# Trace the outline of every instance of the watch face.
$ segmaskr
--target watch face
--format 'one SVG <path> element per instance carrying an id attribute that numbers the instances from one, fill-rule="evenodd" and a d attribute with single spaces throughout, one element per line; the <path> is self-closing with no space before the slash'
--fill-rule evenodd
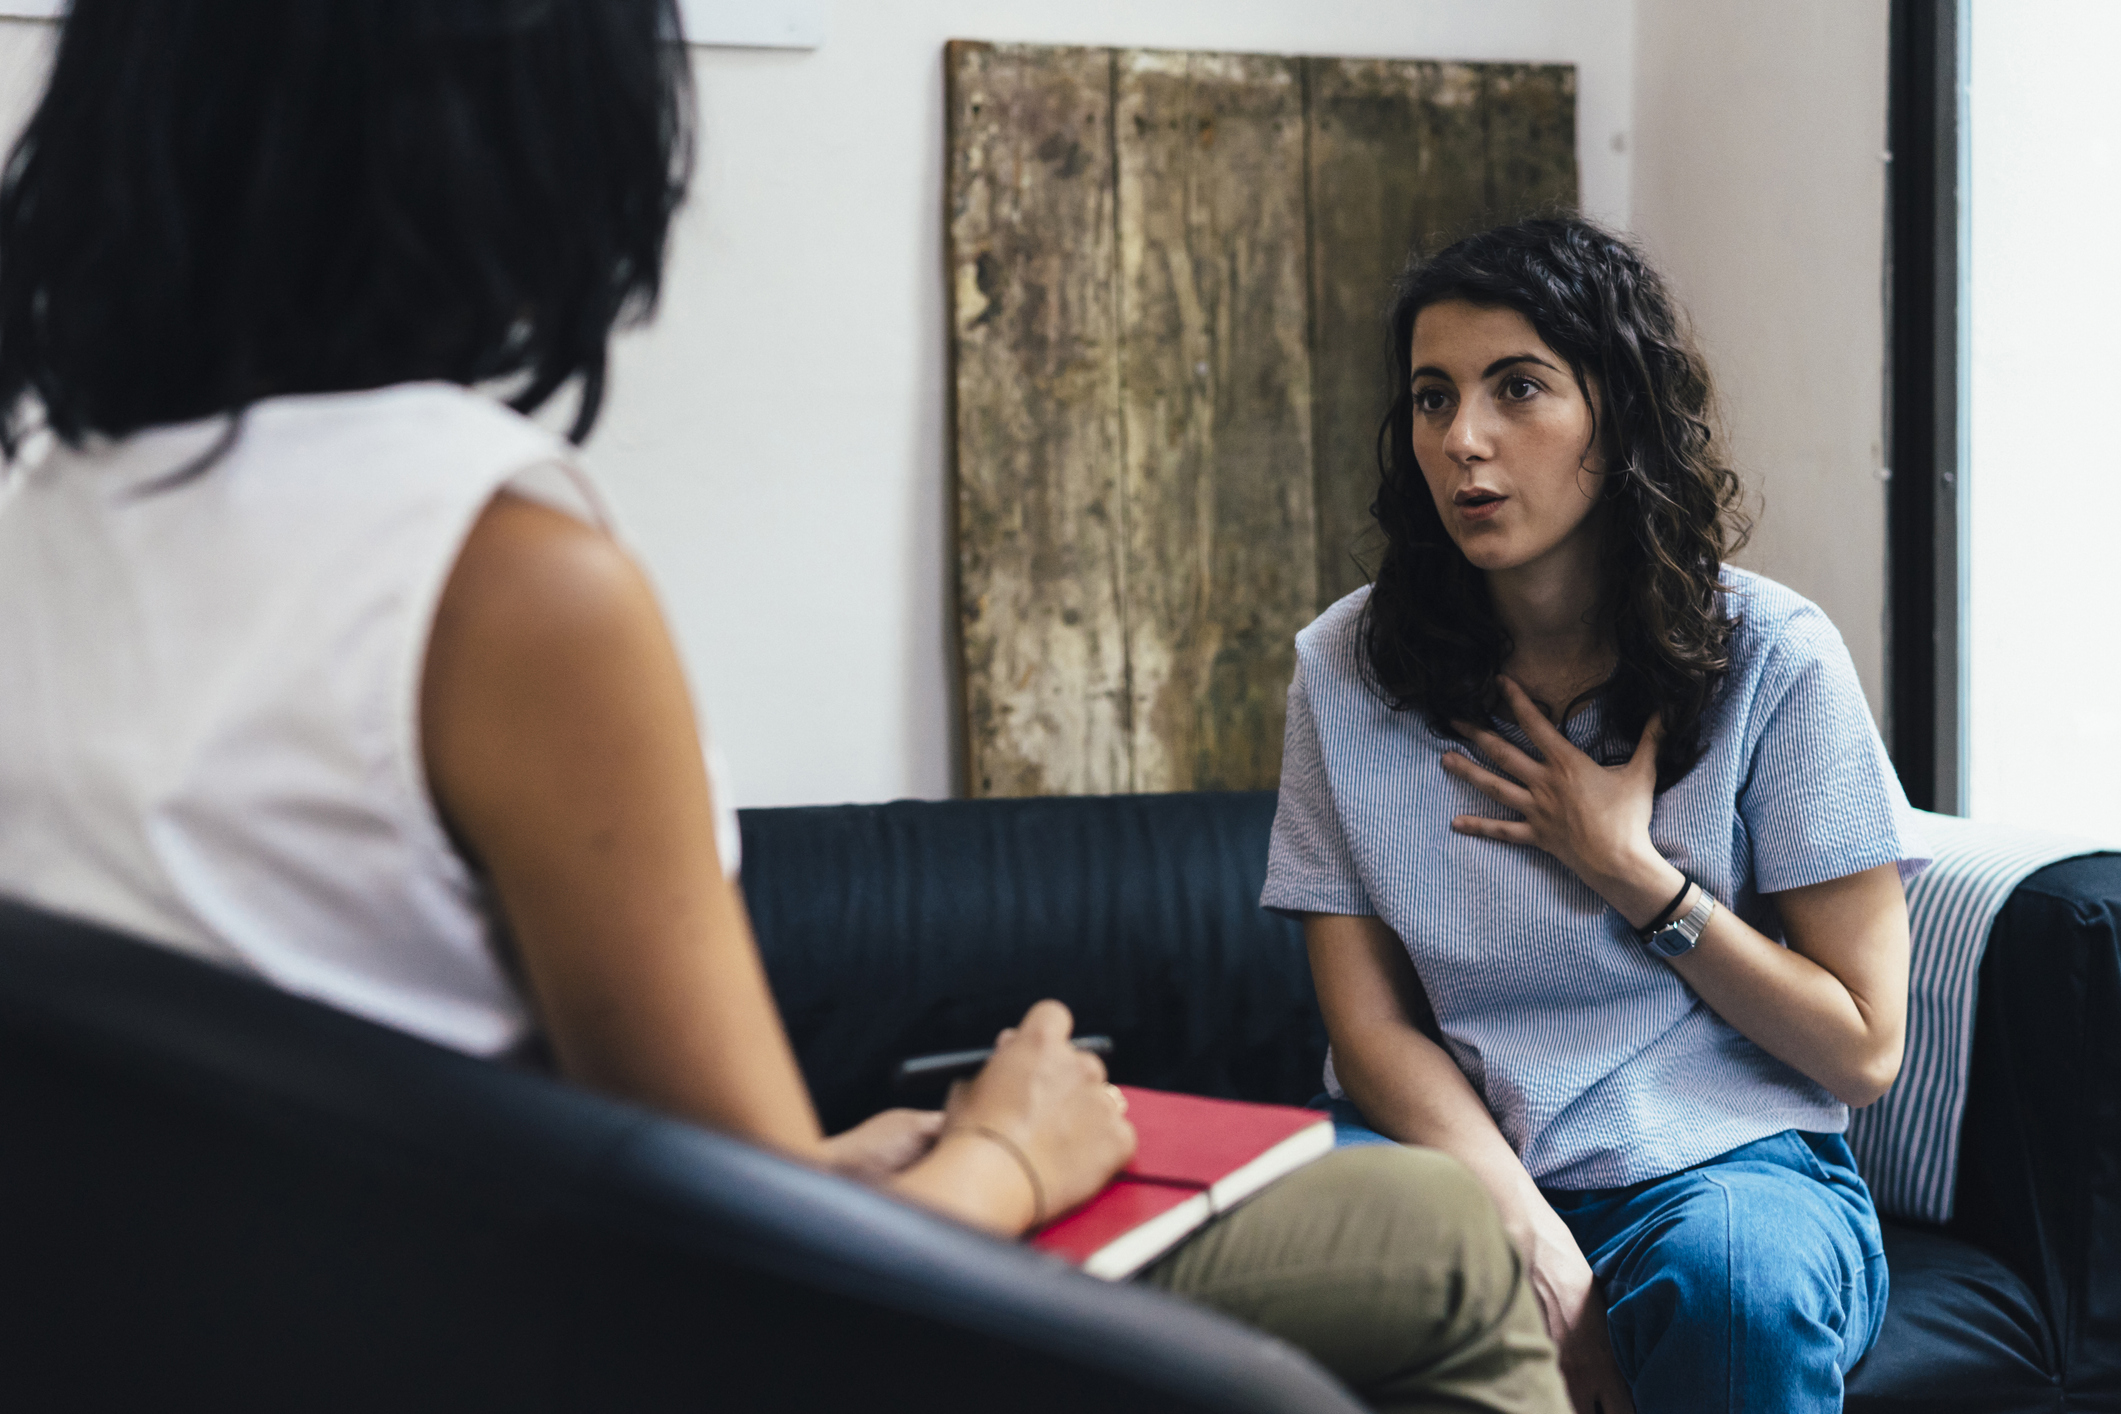
<path id="1" fill-rule="evenodd" d="M 1670 958 L 1682 955 L 1691 949 L 1695 940 L 1691 938 L 1675 923 L 1661 928 L 1650 936 L 1648 944 L 1652 951 L 1663 957 Z"/>

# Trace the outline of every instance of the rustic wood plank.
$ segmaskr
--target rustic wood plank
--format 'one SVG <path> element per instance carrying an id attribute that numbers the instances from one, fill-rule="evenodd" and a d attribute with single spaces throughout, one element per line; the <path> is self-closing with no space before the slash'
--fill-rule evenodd
<path id="1" fill-rule="evenodd" d="M 1311 123 L 1309 194 L 1312 225 L 1313 397 L 1319 602 L 1321 609 L 1367 582 L 1381 546 L 1368 509 L 1377 491 L 1377 435 L 1390 403 L 1382 313 L 1393 281 L 1414 249 L 1433 250 L 1482 224 L 1490 211 L 1480 66 L 1420 61 L 1316 58 L 1306 61 Z"/>
<path id="2" fill-rule="evenodd" d="M 1377 437 L 1393 391 L 1385 387 L 1382 311 L 1392 280 L 1414 249 L 1432 252 L 1463 234 L 1526 215 L 1575 207 L 1577 195 L 1574 119 L 1575 75 L 1571 66 L 1465 64 L 1388 60 L 1311 59 L 1305 62 L 1310 96 L 1314 403 L 1320 604 L 1329 604 L 1364 583 L 1381 547 L 1368 511 L 1377 486 Z"/>
<path id="3" fill-rule="evenodd" d="M 960 617 L 969 791 L 978 796 L 1114 792 L 1133 786 L 1123 611 L 1124 549 L 1119 522 L 1118 336 L 1113 285 L 1114 188 L 1110 118 L 1112 56 L 1109 50 L 955 42 L 948 46 L 946 212 Z"/>
<path id="4" fill-rule="evenodd" d="M 1482 65 L 1482 104 L 1486 133 L 1487 205 L 1495 220 L 1509 220 L 1528 215 L 1575 211 L 1579 205 L 1575 125 L 1575 69 L 1566 65 Z"/>
<path id="5" fill-rule="evenodd" d="M 1281 57 L 1125 51 L 1118 56 L 1115 94 L 1128 647 L 1136 790 L 1271 788 L 1276 783 L 1294 635 L 1315 613 L 1316 585 L 1312 499 L 1302 84 L 1298 61 Z"/>
<path id="6" fill-rule="evenodd" d="M 1539 66 L 1130 52 L 954 42 L 948 49 L 946 188 L 959 588 L 968 788 L 976 796 L 1272 785 L 1294 632 L 1313 612 L 1365 581 L 1353 552 L 1376 550 L 1367 507 L 1375 493 L 1377 431 L 1389 401 L 1379 313 L 1404 258 L 1484 224 L 1576 203 L 1573 69 Z"/>

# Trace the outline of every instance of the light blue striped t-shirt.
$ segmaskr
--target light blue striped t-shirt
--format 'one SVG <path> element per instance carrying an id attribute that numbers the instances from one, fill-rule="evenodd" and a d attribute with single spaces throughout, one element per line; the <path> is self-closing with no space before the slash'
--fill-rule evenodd
<path id="1" fill-rule="evenodd" d="M 1598 895 L 1545 851 L 1454 834 L 1448 826 L 1456 814 L 1515 817 L 1442 770 L 1444 752 L 1480 753 L 1432 733 L 1420 711 L 1392 711 L 1363 679 L 1359 622 L 1367 588 L 1340 600 L 1298 636 L 1279 797 L 1263 904 L 1279 911 L 1377 915 L 1403 939 L 1447 1046 L 1536 1182 L 1571 1190 L 1618 1187 L 1670 1173 L 1787 1128 L 1828 1133 L 1845 1130 L 1849 1111 L 1830 1092 L 1756 1046 L 1710 1010 Z M 1792 590 L 1742 570 L 1725 568 L 1726 608 L 1739 618 L 1726 687 L 1702 724 L 1706 755 L 1656 801 L 1649 834 L 1661 852 L 1769 938 L 1782 936 L 1771 894 L 1898 861 L 1905 880 L 1926 863 L 1845 646 L 1825 614 Z M 1597 703 L 1570 719 L 1565 733 L 1581 747 L 1599 738 Z M 1341 1094 L 1328 1056 L 1326 1088 Z M 1502 735 L 1527 745 L 1513 724 Z"/>

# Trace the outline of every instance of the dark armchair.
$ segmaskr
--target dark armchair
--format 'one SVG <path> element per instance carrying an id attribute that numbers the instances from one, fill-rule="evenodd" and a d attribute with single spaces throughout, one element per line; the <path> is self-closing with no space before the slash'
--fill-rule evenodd
<path id="1" fill-rule="evenodd" d="M 897 1409 L 1353 1411 L 1359 1407 L 1295 1351 L 1146 1289 L 1113 1286 L 757 1150 L 514 1070 L 470 1059 L 138 942 L 0 903 L 0 1407 L 39 1414 L 180 1408 L 218 1411 L 608 1411 Z"/>

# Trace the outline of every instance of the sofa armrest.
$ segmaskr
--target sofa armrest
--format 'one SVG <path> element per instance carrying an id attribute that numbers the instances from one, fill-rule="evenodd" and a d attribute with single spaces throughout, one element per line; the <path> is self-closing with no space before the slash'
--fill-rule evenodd
<path id="1" fill-rule="evenodd" d="M 2043 1303 L 2058 1345 L 2054 1361 L 2072 1398 L 2121 1401 L 2121 855 L 2071 859 L 2037 871 L 2016 890 L 1993 926 L 1981 971 L 1953 1231 L 1997 1253 L 2027 1281 Z"/>

